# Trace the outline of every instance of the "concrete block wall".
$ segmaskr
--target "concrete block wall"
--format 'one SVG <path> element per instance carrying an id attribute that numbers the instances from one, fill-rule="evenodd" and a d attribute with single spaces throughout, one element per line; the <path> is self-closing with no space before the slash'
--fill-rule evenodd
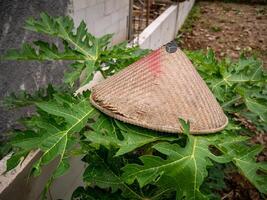
<path id="1" fill-rule="evenodd" d="M 195 2 L 195 0 L 187 0 L 187 1 L 179 3 L 178 5 L 173 5 L 171 6 L 165 11 L 145 29 L 139 36 L 139 37 L 134 39 L 134 43 L 139 44 L 141 48 L 154 50 L 171 41 L 175 38 L 179 30 L 185 21 L 185 20 L 193 6 Z"/>
<path id="2" fill-rule="evenodd" d="M 70 6 L 70 15 L 73 17 L 75 25 L 78 26 L 81 21 L 84 20 L 88 27 L 88 31 L 97 36 L 101 36 L 110 33 L 115 33 L 112 40 L 112 44 L 116 44 L 123 41 L 127 40 L 128 36 L 128 26 L 129 4 L 129 0 L 72 0 Z"/>

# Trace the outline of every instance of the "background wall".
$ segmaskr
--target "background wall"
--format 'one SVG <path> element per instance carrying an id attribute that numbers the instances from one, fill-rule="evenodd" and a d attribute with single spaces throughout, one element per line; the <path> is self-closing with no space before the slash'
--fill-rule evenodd
<path id="1" fill-rule="evenodd" d="M 17 0 L 0 0 L 0 55 L 3 55 L 7 49 L 14 48 L 19 48 L 24 41 L 31 41 L 39 39 L 44 39 L 45 37 L 27 31 L 23 28 L 25 20 L 30 16 L 37 17 L 42 10 L 52 15 L 63 15 L 67 12 L 68 4 L 69 4 L 68 0 L 23 0 L 25 1 Z M 59 84 L 61 81 L 63 76 L 63 72 L 66 68 L 66 63 L 62 62 L 45 62 L 41 63 L 37 62 L 30 62 L 0 61 L 0 100 L 12 92 L 16 92 L 22 90 L 27 90 L 32 91 L 44 86 L 48 83 L 52 83 Z M 1 107 L 0 108 L 0 142 L 5 138 L 3 133 L 9 128 L 14 125 L 14 121 L 21 115 L 27 115 L 28 110 L 8 111 Z"/>
<path id="2" fill-rule="evenodd" d="M 109 33 L 114 33 L 114 35 L 112 43 L 115 44 L 127 39 L 128 33 L 128 26 L 129 4 L 129 0 L 71 0 L 72 8 L 71 12 L 71 16 L 73 16 L 75 24 L 77 25 L 83 20 L 85 21 L 88 27 L 89 32 L 95 35 L 100 36 Z"/>
<path id="3" fill-rule="evenodd" d="M 7 49 L 14 48 L 19 48 L 23 42 L 27 42 L 40 39 L 57 42 L 56 40 L 27 31 L 23 27 L 25 21 L 29 16 L 38 17 L 40 13 L 44 11 L 53 16 L 66 15 L 68 14 L 74 18 L 75 25 L 78 25 L 83 19 L 86 23 L 89 31 L 93 34 L 100 36 L 109 33 L 115 33 L 112 42 L 114 44 L 121 42 L 127 39 L 128 27 L 127 29 L 129 8 L 129 0 L 42 0 L 0 0 L 0 55 L 3 55 Z M 32 62 L 0 61 L 0 101 L 12 92 L 17 92 L 22 90 L 33 91 L 45 86 L 49 83 L 58 84 L 62 83 L 63 74 L 67 67 L 68 62 L 54 62 L 50 61 L 41 63 L 37 62 Z M 16 127 L 15 120 L 21 116 L 26 116 L 30 114 L 30 109 L 24 109 L 8 111 L 0 106 L 0 145 L 6 138 L 5 132 L 12 127 Z"/>

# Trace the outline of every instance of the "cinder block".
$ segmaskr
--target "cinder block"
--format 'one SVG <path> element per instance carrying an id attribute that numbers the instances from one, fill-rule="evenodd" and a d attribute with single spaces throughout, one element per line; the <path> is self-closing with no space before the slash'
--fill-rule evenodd
<path id="1" fill-rule="evenodd" d="M 105 28 L 104 32 L 106 33 L 104 34 L 114 34 L 114 37 L 118 34 L 119 30 L 119 29 L 118 25 L 114 24 L 111 24 L 111 25 L 106 28 Z"/>
<path id="2" fill-rule="evenodd" d="M 72 194 L 74 189 L 79 186 L 84 186 L 83 179 L 83 171 L 84 171 L 86 167 L 86 163 L 85 163 L 81 161 L 82 157 L 74 157 L 70 159 L 70 168 L 68 172 L 54 181 L 51 187 L 50 192 L 54 200 L 55 199 L 71 199 Z"/>
<path id="3" fill-rule="evenodd" d="M 97 4 L 97 0 L 87 0 L 87 7 L 93 6 Z"/>
<path id="4" fill-rule="evenodd" d="M 94 34 L 95 36 L 100 37 L 106 34 L 106 33 L 105 30 L 106 32 L 105 28 L 101 28 L 98 26 L 96 26 Z"/>
<path id="5" fill-rule="evenodd" d="M 120 0 L 121 7 L 125 7 L 128 6 L 129 8 L 129 0 Z"/>
<path id="6" fill-rule="evenodd" d="M 120 20 L 119 23 L 119 30 L 124 30 L 128 28 L 127 25 L 128 24 L 127 21 L 128 19 L 126 15 L 125 17 Z"/>
<path id="7" fill-rule="evenodd" d="M 87 7 L 87 1 L 89 0 L 73 0 L 73 6 L 74 12 Z"/>
<path id="8" fill-rule="evenodd" d="M 119 0 L 114 0 L 115 10 L 118 11 L 121 7 L 121 2 L 123 1 Z"/>
<path id="9" fill-rule="evenodd" d="M 110 15 L 115 9 L 114 5 L 115 1 L 113 0 L 105 0 L 104 3 L 104 14 L 106 15 Z"/>
<path id="10" fill-rule="evenodd" d="M 187 1 L 179 3 L 179 8 L 177 22 L 176 28 L 176 32 L 178 32 L 178 31 L 182 26 L 185 21 L 185 20 L 187 17 L 195 2 L 195 0 L 189 0 L 191 1 Z"/>
<path id="11" fill-rule="evenodd" d="M 110 16 L 106 16 L 101 18 L 97 21 L 96 25 L 97 27 L 95 28 L 99 29 L 97 28 L 104 29 L 108 27 L 112 24 L 111 22 L 112 20 Z"/>
<path id="12" fill-rule="evenodd" d="M 153 51 L 154 50 L 158 48 L 163 45 L 161 41 L 163 36 L 161 33 L 162 33 L 161 28 L 162 30 L 161 26 L 162 28 L 162 24 L 158 27 L 159 28 L 155 30 L 151 36 L 150 43 L 150 47 Z"/>
<path id="13" fill-rule="evenodd" d="M 116 36 L 115 34 L 114 37 L 112 38 L 112 42 L 113 46 L 115 44 L 117 44 L 126 40 L 127 40 L 127 31 L 125 30 L 119 30 L 121 31 L 117 32 Z"/>
<path id="14" fill-rule="evenodd" d="M 138 43 L 142 48 L 155 49 L 159 48 L 161 46 L 169 41 L 173 39 L 175 30 L 175 23 L 174 23 L 176 16 L 177 6 L 172 6 L 169 8 L 155 20 L 140 34 Z M 168 29 L 168 33 L 167 35 L 165 31 L 164 33 L 164 29 Z M 170 19 L 174 17 L 174 20 Z M 149 42 L 146 41 L 149 40 Z"/>
<path id="15" fill-rule="evenodd" d="M 121 16 L 119 12 L 116 11 L 111 14 L 112 24 L 117 23 L 119 23 L 120 19 L 125 16 Z"/>
<path id="16" fill-rule="evenodd" d="M 129 15 L 129 10 L 125 7 L 120 8 L 117 12 L 120 14 L 118 15 L 122 17 L 120 18 L 124 18 Z"/>
<path id="17" fill-rule="evenodd" d="M 104 16 L 104 5 L 103 1 L 102 3 L 97 2 L 97 4 L 93 6 L 86 8 L 86 16 L 87 20 L 92 20 L 96 21 Z"/>
<path id="18" fill-rule="evenodd" d="M 115 10 L 120 10 L 120 9 L 125 7 L 128 6 L 129 8 L 129 0 L 114 0 Z"/>
<path id="19" fill-rule="evenodd" d="M 150 44 L 150 39 L 152 39 L 150 37 L 146 38 L 146 40 L 142 41 L 141 40 L 143 39 L 139 38 L 139 42 L 137 38 L 136 40 L 136 43 L 140 45 L 140 48 L 145 49 L 149 49 L 151 45 Z"/>
<path id="20" fill-rule="evenodd" d="M 96 33 L 95 32 L 96 27 L 95 24 L 95 20 L 91 18 L 86 18 L 86 22 L 85 20 L 87 26 L 88 32 L 90 32 L 92 34 Z"/>
<path id="21" fill-rule="evenodd" d="M 77 11 L 74 11 L 72 18 L 73 17 L 75 27 L 78 27 L 80 23 L 82 20 L 86 21 L 86 9 L 81 9 Z"/>

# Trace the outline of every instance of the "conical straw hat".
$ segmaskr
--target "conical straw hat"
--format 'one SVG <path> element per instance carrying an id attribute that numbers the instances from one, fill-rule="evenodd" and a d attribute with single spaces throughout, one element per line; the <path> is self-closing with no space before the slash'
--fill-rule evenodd
<path id="1" fill-rule="evenodd" d="M 182 131 L 179 122 L 179 118 L 190 121 L 190 132 L 196 134 L 205 134 L 220 131 L 226 126 L 228 122 L 227 118 L 213 95 L 192 64 L 183 52 L 179 49 L 174 53 L 169 53 L 162 47 L 116 74 L 103 81 L 92 89 L 91 98 L 91 103 L 99 110 L 108 115 L 124 122 L 136 125 L 158 131 L 165 132 L 177 133 Z"/>

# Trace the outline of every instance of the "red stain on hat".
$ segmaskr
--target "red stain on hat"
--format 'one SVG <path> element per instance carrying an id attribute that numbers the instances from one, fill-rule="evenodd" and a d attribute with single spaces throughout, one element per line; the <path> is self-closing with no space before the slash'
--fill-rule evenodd
<path id="1" fill-rule="evenodd" d="M 147 66 L 152 73 L 153 75 L 158 76 L 160 74 L 161 70 L 161 61 L 160 63 L 161 52 L 159 48 L 158 50 L 157 50 L 148 56 L 147 59 L 144 59 L 147 64 L 146 66 Z"/>

